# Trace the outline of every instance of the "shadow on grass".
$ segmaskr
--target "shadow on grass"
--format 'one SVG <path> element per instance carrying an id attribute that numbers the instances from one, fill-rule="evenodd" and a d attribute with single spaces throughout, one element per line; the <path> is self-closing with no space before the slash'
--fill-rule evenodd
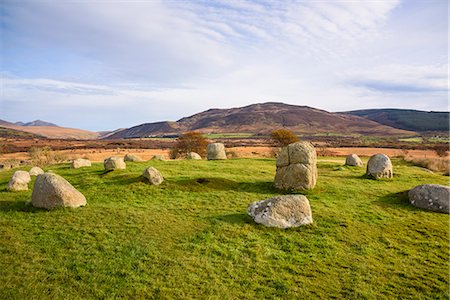
<path id="1" fill-rule="evenodd" d="M 379 198 L 374 203 L 379 206 L 383 207 L 394 208 L 402 209 L 410 211 L 419 210 L 413 206 L 409 203 L 408 194 L 408 190 L 400 192 L 388 194 Z"/>
<path id="2" fill-rule="evenodd" d="M 45 210 L 33 207 L 29 201 L 0 201 L 0 211 L 9 212 L 7 211 L 27 212 L 34 212 L 47 211 Z"/>
<path id="3" fill-rule="evenodd" d="M 253 221 L 251 217 L 245 213 L 232 213 L 234 214 L 229 214 L 211 217 L 207 218 L 213 222 L 217 221 L 221 222 L 225 222 L 231 224 L 241 225 L 246 224 L 253 223 Z"/>

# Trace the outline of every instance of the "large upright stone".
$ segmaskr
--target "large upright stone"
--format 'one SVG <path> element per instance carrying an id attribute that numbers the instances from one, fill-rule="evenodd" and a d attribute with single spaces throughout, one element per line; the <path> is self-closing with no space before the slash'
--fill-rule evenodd
<path id="1" fill-rule="evenodd" d="M 73 160 L 71 164 L 71 167 L 77 169 L 77 168 L 86 167 L 90 167 L 91 165 L 91 161 L 88 159 L 79 158 L 74 160 Z"/>
<path id="2" fill-rule="evenodd" d="M 104 160 L 104 165 L 105 171 L 113 170 L 118 169 L 126 169 L 126 165 L 122 157 L 114 156 L 112 157 L 110 157 Z"/>
<path id="3" fill-rule="evenodd" d="M 383 178 L 392 178 L 393 176 L 393 169 L 391 161 L 389 157 L 383 154 L 378 154 L 371 156 L 367 164 L 367 168 L 366 175 L 372 177 L 376 179 Z"/>
<path id="4" fill-rule="evenodd" d="M 408 192 L 409 200 L 411 204 L 417 207 L 433 211 L 445 213 L 449 214 L 450 200 L 450 187 L 441 185 L 433 184 L 426 184 L 417 186 Z"/>
<path id="5" fill-rule="evenodd" d="M 160 172 L 155 168 L 154 167 L 150 167 L 146 169 L 145 169 L 142 175 L 142 176 L 146 178 L 151 185 L 158 185 L 162 183 L 164 179 Z"/>
<path id="6" fill-rule="evenodd" d="M 45 172 L 39 167 L 32 167 L 29 172 L 30 176 L 36 176 L 40 174 L 42 174 Z"/>
<path id="7" fill-rule="evenodd" d="M 208 160 L 222 160 L 227 159 L 225 149 L 225 147 L 223 143 L 212 143 L 207 145 L 207 156 Z"/>
<path id="8" fill-rule="evenodd" d="M 363 166 L 363 162 L 362 161 L 359 157 L 359 156 L 355 154 L 351 154 L 346 157 L 345 165 L 352 166 L 362 167 Z"/>
<path id="9" fill-rule="evenodd" d="M 13 175 L 9 182 L 7 186 L 7 190 L 10 191 L 24 191 L 28 190 L 28 184 L 31 180 L 31 178 L 29 172 L 25 171 L 16 171 Z"/>
<path id="10" fill-rule="evenodd" d="M 202 159 L 200 155 L 198 153 L 194 152 L 189 152 L 187 156 L 187 159 L 192 160 L 200 160 Z"/>
<path id="11" fill-rule="evenodd" d="M 271 227 L 287 228 L 292 227 L 297 227 L 303 225 L 310 224 L 313 222 L 311 208 L 308 199 L 302 195 L 287 195 L 283 196 L 278 196 L 258 202 L 251 203 L 247 210 L 249 215 L 253 218 L 255 222 Z"/>
<path id="12" fill-rule="evenodd" d="M 308 142 L 295 142 L 283 148 L 278 156 L 276 163 L 277 169 L 275 179 L 275 187 L 279 189 L 293 189 L 308 190 L 314 188 L 316 184 L 318 175 L 317 170 L 317 155 L 314 146 Z"/>
<path id="13" fill-rule="evenodd" d="M 71 207 L 73 208 L 86 205 L 86 200 L 85 196 L 73 187 L 69 182 L 59 175 L 52 173 L 45 173 L 37 176 L 32 195 L 32 205 L 39 208 L 52 209 L 59 207 Z"/>

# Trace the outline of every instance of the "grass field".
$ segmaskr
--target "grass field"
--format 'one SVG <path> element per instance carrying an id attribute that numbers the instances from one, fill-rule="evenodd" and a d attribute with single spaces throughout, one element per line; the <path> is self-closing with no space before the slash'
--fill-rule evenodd
<path id="1" fill-rule="evenodd" d="M 311 202 L 314 224 L 287 230 L 268 228 L 255 224 L 246 213 L 248 203 L 280 194 L 273 187 L 275 164 L 274 159 L 236 159 L 224 161 L 157 161 L 129 164 L 127 169 L 104 174 L 101 163 L 89 168 L 73 170 L 64 164 L 45 168 L 63 176 L 86 196 L 89 205 L 80 209 L 37 210 L 26 204 L 32 192 L 5 192 L 6 184 L 14 171 L 0 171 L 0 299 L 152 298 L 157 299 L 321 299 L 330 298 L 363 299 L 449 299 L 449 216 L 417 209 L 409 205 L 405 191 L 417 185 L 427 183 L 448 184 L 448 177 L 432 173 L 399 160 L 393 160 L 395 176 L 393 180 L 371 180 L 362 177 L 365 169 L 342 166 L 338 158 L 328 158 L 319 162 L 319 180 L 315 190 L 305 193 Z M 155 166 L 163 175 L 166 181 L 160 186 L 149 186 L 138 177 L 146 166 Z"/>

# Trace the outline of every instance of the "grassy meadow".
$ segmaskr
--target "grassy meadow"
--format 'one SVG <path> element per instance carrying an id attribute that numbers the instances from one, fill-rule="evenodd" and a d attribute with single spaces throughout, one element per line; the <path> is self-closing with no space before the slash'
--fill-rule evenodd
<path id="1" fill-rule="evenodd" d="M 342 166 L 344 159 L 327 157 L 318 161 L 319 179 L 315 189 L 306 193 L 312 207 L 314 224 L 286 230 L 266 227 L 254 223 L 246 213 L 247 204 L 281 194 L 273 186 L 275 159 L 233 159 L 225 161 L 153 161 L 127 164 L 127 169 L 104 173 L 102 164 L 93 164 L 91 168 L 71 169 L 67 163 L 45 168 L 63 176 L 86 196 L 89 205 L 83 208 L 48 211 L 33 208 L 28 202 L 32 192 L 6 192 L 6 186 L 14 170 L 0 171 L 0 299 L 60 299 L 121 298 L 186 299 L 322 299 L 329 298 L 362 299 L 449 299 L 449 216 L 417 209 L 409 205 L 405 191 L 417 185 L 427 183 L 448 184 L 449 178 L 411 165 L 401 160 L 393 160 L 395 177 L 391 180 L 374 180 L 363 178 L 364 168 Z M 161 186 L 150 186 L 139 177 L 146 166 L 155 166 L 166 179 Z"/>

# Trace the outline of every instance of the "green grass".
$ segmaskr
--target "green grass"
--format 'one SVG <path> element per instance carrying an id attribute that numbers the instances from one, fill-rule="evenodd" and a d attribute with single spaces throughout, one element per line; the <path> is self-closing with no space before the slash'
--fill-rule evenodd
<path id="1" fill-rule="evenodd" d="M 248 203 L 280 194 L 272 187 L 276 161 L 269 159 L 238 159 L 223 161 L 156 161 L 128 164 L 127 170 L 104 173 L 100 163 L 84 169 L 71 169 L 66 165 L 46 167 L 63 176 L 87 197 L 88 206 L 77 209 L 38 210 L 26 204 L 32 192 L 5 192 L 6 185 L 13 171 L 0 171 L 0 299 L 29 299 L 143 298 L 166 299 L 313 299 L 337 298 L 356 299 L 449 299 L 449 216 L 417 209 L 409 205 L 405 191 L 419 184 L 428 183 L 448 184 L 448 177 L 430 173 L 399 160 L 393 160 L 395 176 L 393 180 L 372 180 L 363 178 L 364 169 L 347 167 L 327 160 L 319 163 L 319 180 L 315 190 L 305 193 L 311 202 L 314 224 L 298 228 L 284 230 L 256 225 L 246 213 Z M 161 186 L 149 186 L 138 177 L 146 166 L 154 166 L 164 175 L 165 181 Z"/>
<path id="2" fill-rule="evenodd" d="M 406 142 L 418 143 L 422 143 L 423 142 L 423 138 L 421 137 L 411 137 L 409 138 L 400 138 L 399 141 Z"/>

